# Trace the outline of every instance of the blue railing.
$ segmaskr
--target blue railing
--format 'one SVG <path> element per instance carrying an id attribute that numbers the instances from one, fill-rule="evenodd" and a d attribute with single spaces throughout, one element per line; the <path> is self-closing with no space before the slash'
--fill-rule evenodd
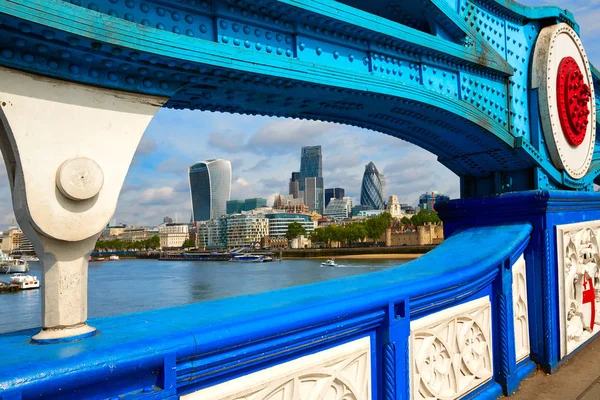
<path id="1" fill-rule="evenodd" d="M 516 363 L 512 305 L 511 267 L 523 253 L 528 243 L 532 228 L 529 223 L 470 228 L 456 233 L 435 250 L 408 264 L 386 271 L 252 295 L 147 312 L 89 320 L 98 330 L 96 336 L 78 342 L 40 346 L 29 343 L 34 330 L 0 335 L 0 387 L 2 399 L 21 398 L 104 398 L 121 395 L 144 398 L 171 398 L 199 391 L 242 376 L 248 376 L 277 365 L 284 367 L 295 360 L 307 359 L 329 349 L 333 351 L 362 338 L 368 342 L 368 381 L 372 397 L 378 399 L 408 398 L 410 389 L 409 373 L 414 375 L 417 366 L 410 356 L 409 343 L 417 344 L 419 329 L 410 326 L 429 317 L 435 325 L 457 310 L 456 318 L 469 318 L 471 305 L 487 316 L 480 321 L 473 318 L 469 346 L 477 350 L 467 357 L 476 356 L 489 376 L 473 379 L 471 384 L 463 385 L 464 392 L 484 398 L 496 398 L 535 368 L 528 358 Z M 199 392 L 202 398 L 215 398 L 208 392 Z M 424 366 L 436 356 L 424 357 Z M 430 381 L 437 376 L 420 378 Z M 442 358 L 449 351 L 441 349 Z M 482 322 L 487 317 L 489 326 Z"/>

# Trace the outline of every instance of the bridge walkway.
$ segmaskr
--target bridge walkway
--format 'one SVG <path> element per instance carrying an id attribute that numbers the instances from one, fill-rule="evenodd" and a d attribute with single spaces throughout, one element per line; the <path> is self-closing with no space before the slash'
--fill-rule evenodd
<path id="1" fill-rule="evenodd" d="M 509 398 L 504 397 L 500 399 L 513 400 L 592 400 L 600 400 L 600 337 L 596 339 L 575 356 L 568 360 L 554 375 L 549 375 L 540 370 L 534 375 L 523 382 L 516 393 Z"/>

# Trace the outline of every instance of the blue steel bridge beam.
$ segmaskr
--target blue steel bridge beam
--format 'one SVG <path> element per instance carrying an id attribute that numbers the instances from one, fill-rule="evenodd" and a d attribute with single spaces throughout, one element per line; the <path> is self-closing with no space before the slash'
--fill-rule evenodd
<path id="1" fill-rule="evenodd" d="M 37 46 L 53 47 L 60 54 L 68 54 L 82 63 L 74 64 L 59 59 L 49 66 L 43 65 L 47 58 L 33 50 L 27 53 L 19 53 L 19 48 L 3 50 L 12 57 L 4 57 L 5 65 L 97 85 L 144 93 L 173 96 L 167 106 L 199 108 L 176 91 L 204 79 L 212 72 L 225 76 L 239 72 L 249 73 L 256 77 L 275 76 L 324 87 L 346 89 L 348 94 L 363 93 L 385 95 L 388 100 L 404 98 L 435 107 L 430 110 L 445 109 L 482 127 L 484 132 L 455 143 L 464 149 L 453 156 L 468 160 L 468 154 L 480 154 L 484 149 L 480 147 L 469 149 L 471 142 L 504 140 L 499 149 L 506 161 L 499 169 L 506 170 L 532 166 L 532 147 L 516 150 L 508 119 L 510 111 L 507 77 L 513 70 L 485 41 L 479 40 L 475 50 L 336 3 L 322 1 L 317 9 L 308 11 L 309 5 L 296 13 L 308 21 L 321 20 L 320 27 L 293 21 L 287 25 L 292 33 L 279 32 L 292 43 L 279 55 L 274 45 L 271 53 L 266 53 L 267 37 L 260 51 L 251 43 L 253 51 L 245 49 L 245 40 L 236 39 L 232 26 L 245 12 L 237 6 L 221 7 L 219 3 L 190 18 L 203 23 L 205 34 L 201 40 L 132 23 L 121 18 L 132 19 L 136 22 L 147 23 L 133 12 L 129 14 L 106 9 L 106 14 L 100 14 L 59 1 L 45 2 L 38 0 L 32 2 L 16 1 L 2 3 L 0 11 L 75 35 L 77 39 L 67 35 L 60 40 L 46 39 L 47 32 L 35 32 L 42 41 Z M 475 162 L 459 167 L 455 161 L 443 161 L 457 173 L 475 176 L 489 175 L 495 168 L 482 167 Z M 18 32 L 24 27 L 17 22 L 12 33 L 22 41 L 35 41 L 29 33 Z M 382 125 L 356 116 L 354 112 L 352 116 L 358 126 Z M 214 12 L 221 13 L 216 26 L 209 26 L 211 19 L 201 17 Z M 431 150 L 445 160 L 451 160 L 440 145 Z M 340 28 L 334 31 L 327 23 L 337 16 L 345 21 L 334 21 Z M 22 57 L 33 57 L 34 61 L 23 66 Z M 411 140 L 411 136 L 397 130 L 396 135 Z M 265 22 L 258 21 L 255 29 L 264 29 Z M 276 115 L 288 116 L 300 114 L 287 111 Z M 285 12 L 298 9 L 283 4 Z M 394 116 L 386 113 L 380 118 L 392 120 Z M 91 55 L 87 46 L 99 47 Z M 349 61 L 350 52 L 356 55 L 354 61 Z M 29 25 L 25 30 L 36 31 L 35 27 Z M 498 144 L 486 146 L 494 151 Z M 69 44 L 75 40 L 80 41 L 78 46 Z M 550 167 L 552 176 L 560 178 Z M 350 45 L 344 47 L 339 44 L 344 41 Z M 240 106 L 236 112 L 246 112 Z M 323 56 L 317 57 L 320 48 Z M 166 27 L 161 21 L 157 26 Z M 220 42 L 216 45 L 208 40 Z"/>

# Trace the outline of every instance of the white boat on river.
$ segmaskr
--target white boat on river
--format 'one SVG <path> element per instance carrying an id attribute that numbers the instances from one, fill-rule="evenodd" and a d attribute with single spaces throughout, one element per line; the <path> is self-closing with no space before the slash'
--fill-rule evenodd
<path id="1" fill-rule="evenodd" d="M 27 262 L 23 260 L 19 259 L 15 259 L 12 257 L 0 251 L 0 272 L 9 273 L 25 273 L 29 271 L 29 266 Z"/>
<path id="2" fill-rule="evenodd" d="M 329 259 L 324 262 L 321 263 L 321 266 L 330 266 L 334 267 L 338 265 L 338 263 L 337 265 L 333 259 Z"/>
<path id="3" fill-rule="evenodd" d="M 237 255 L 232 258 L 231 261 L 238 262 L 263 262 L 264 260 L 263 256 L 257 255 L 247 254 L 243 254 L 241 255 Z"/>
<path id="4" fill-rule="evenodd" d="M 20 274 L 14 274 L 10 279 L 10 284 L 19 286 L 19 290 L 34 289 L 39 288 L 40 286 L 37 276 Z"/>

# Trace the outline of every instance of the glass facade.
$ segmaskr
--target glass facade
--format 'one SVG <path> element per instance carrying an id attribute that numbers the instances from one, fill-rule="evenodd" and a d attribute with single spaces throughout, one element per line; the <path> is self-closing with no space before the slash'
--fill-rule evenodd
<path id="1" fill-rule="evenodd" d="M 293 198 L 297 198 L 299 197 L 300 189 L 300 172 L 292 172 L 292 175 L 289 184 L 289 195 L 293 195 Z"/>
<path id="2" fill-rule="evenodd" d="M 300 192 L 305 190 L 305 179 L 311 177 L 322 177 L 322 153 L 321 146 L 319 145 L 317 146 L 310 146 L 302 147 L 301 154 L 300 177 L 299 188 Z"/>
<path id="3" fill-rule="evenodd" d="M 230 200 L 226 202 L 226 213 L 229 214 L 234 214 L 241 213 L 244 207 L 244 201 L 240 200 Z"/>
<path id="4" fill-rule="evenodd" d="M 300 223 L 308 233 L 312 232 L 315 228 L 315 222 L 311 220 L 311 215 L 292 213 L 273 213 L 264 215 L 269 221 L 269 236 L 274 237 L 285 237 L 289 224 L 293 222 Z"/>
<path id="5" fill-rule="evenodd" d="M 329 189 L 325 189 L 325 207 L 327 207 L 328 206 L 331 199 L 343 199 L 345 196 L 345 189 L 341 188 L 327 188 Z"/>
<path id="6" fill-rule="evenodd" d="M 426 210 L 430 211 L 435 209 L 435 205 L 439 204 L 439 203 L 448 201 L 450 196 L 434 191 L 422 194 L 419 199 L 419 208 L 422 210 Z"/>
<path id="7" fill-rule="evenodd" d="M 371 162 L 365 166 L 365 171 L 363 177 L 361 189 L 361 195 L 360 204 L 367 206 L 374 210 L 380 210 L 384 209 L 383 185 L 381 181 L 379 172 L 373 162 Z"/>
<path id="8" fill-rule="evenodd" d="M 331 199 L 324 212 L 324 216 L 331 218 L 347 218 L 351 216 L 352 208 L 352 202 L 350 197 L 344 197 L 343 199 L 339 199 L 335 198 Z"/>
<path id="9" fill-rule="evenodd" d="M 213 159 L 194 164 L 189 169 L 189 175 L 193 217 L 194 221 L 203 221 L 219 217 L 227 213 L 226 202 L 230 199 L 231 185 L 231 179 L 232 171 L 230 162 L 226 160 Z"/>
<path id="10" fill-rule="evenodd" d="M 305 179 L 305 186 L 304 197 L 306 206 L 308 206 L 311 211 L 315 211 L 318 213 L 323 214 L 324 210 L 324 183 L 322 177 L 310 177 Z"/>

